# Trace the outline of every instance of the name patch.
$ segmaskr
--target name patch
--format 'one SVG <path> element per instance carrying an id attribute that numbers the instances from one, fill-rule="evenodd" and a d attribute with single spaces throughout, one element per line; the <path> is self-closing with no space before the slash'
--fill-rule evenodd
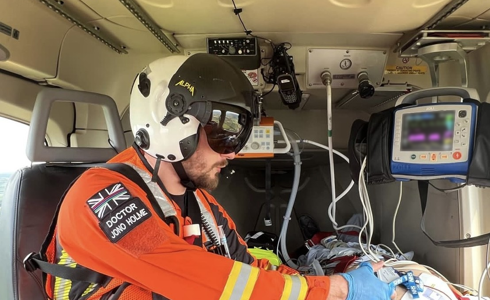
<path id="1" fill-rule="evenodd" d="M 126 201 L 108 213 L 104 218 L 100 220 L 99 225 L 100 227 L 111 242 L 116 243 L 140 224 L 152 216 L 149 210 L 139 198 L 133 198 Z"/>

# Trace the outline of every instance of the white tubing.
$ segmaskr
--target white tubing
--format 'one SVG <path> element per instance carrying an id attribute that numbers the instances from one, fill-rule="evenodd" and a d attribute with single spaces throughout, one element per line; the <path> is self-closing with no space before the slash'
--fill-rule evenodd
<path id="1" fill-rule="evenodd" d="M 293 150 L 293 157 L 295 168 L 293 184 L 291 193 L 281 230 L 280 237 L 280 242 L 281 252 L 286 264 L 292 268 L 296 269 L 299 267 L 293 262 L 292 262 L 288 254 L 286 244 L 286 238 L 287 234 L 288 224 L 291 218 L 292 211 L 296 197 L 299 185 L 300 180 L 301 168 L 301 162 L 299 148 L 295 140 L 288 134 L 288 138 L 289 138 L 291 142 L 291 146 Z"/>
<path id="2" fill-rule="evenodd" d="M 328 211 L 328 215 L 332 223 L 335 230 L 341 230 L 345 228 L 356 228 L 361 229 L 361 227 L 354 225 L 347 225 L 339 227 L 337 227 L 338 225 L 335 220 L 333 216 L 333 206 L 339 201 L 351 190 L 354 185 L 354 181 L 351 180 L 350 184 L 349 185 L 340 195 L 335 198 L 329 206 Z M 298 143 L 302 143 L 301 142 L 310 144 L 326 150 L 330 152 L 330 147 L 313 141 L 307 140 L 297 140 L 294 142 Z M 333 149 L 333 153 L 334 153 L 343 159 L 348 163 L 349 163 L 349 158 L 337 150 Z M 278 141 L 278 143 L 284 143 L 284 141 Z"/>
<path id="3" fill-rule="evenodd" d="M 332 198 L 332 217 L 331 219 L 335 228 L 338 225 L 335 221 L 336 211 L 336 195 L 335 178 L 335 174 L 333 154 L 333 140 L 332 135 L 333 135 L 332 112 L 332 97 L 331 84 L 331 80 L 326 80 L 327 104 L 327 117 L 328 123 L 327 127 L 328 131 L 329 160 L 330 170 L 331 188 Z M 329 215 L 330 217 L 330 212 Z"/>
<path id="4" fill-rule="evenodd" d="M 487 264 L 483 272 L 479 282 L 478 295 L 478 299 L 480 300 L 482 299 L 482 295 L 483 283 L 488 271 L 489 266 L 490 268 L 490 263 L 488 264 Z"/>

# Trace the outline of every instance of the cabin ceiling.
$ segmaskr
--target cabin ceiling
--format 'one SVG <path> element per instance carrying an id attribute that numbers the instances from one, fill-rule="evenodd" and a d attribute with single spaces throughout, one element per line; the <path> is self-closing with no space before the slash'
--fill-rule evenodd
<path id="1" fill-rule="evenodd" d="M 270 39 L 275 43 L 290 42 L 293 46 L 289 52 L 293 57 L 301 88 L 309 99 L 301 109 L 325 109 L 325 92 L 321 89 L 310 89 L 306 83 L 308 48 L 365 49 L 383 50 L 388 53 L 386 65 L 398 65 L 402 60 L 392 51 L 398 40 L 418 31 L 443 9 L 462 0 L 235 0 L 236 7 L 243 9 L 240 15 L 246 27 L 258 36 Z M 82 46 L 75 43 L 84 33 L 74 25 L 48 9 L 42 0 L 18 0 L 18 6 L 7 5 L 12 0 L 0 0 L 0 6 L 6 10 L 0 10 L 0 21 L 21 30 L 22 37 L 19 41 L 0 36 L 0 42 L 10 50 L 11 58 L 6 62 L 0 62 L 0 68 L 40 81 L 46 80 L 65 87 L 75 86 L 84 89 L 106 92 L 93 87 L 89 81 L 81 79 L 71 83 L 71 73 L 76 73 L 69 62 L 83 54 L 80 64 L 87 64 L 87 71 L 92 66 L 88 62 L 96 56 L 103 60 L 109 56 L 97 48 L 92 55 Z M 232 0 L 131 0 L 137 4 L 178 48 L 181 53 L 187 55 L 205 51 L 207 37 L 244 36 L 242 25 L 233 11 L 234 6 Z M 97 28 L 98 32 L 123 46 L 131 56 L 140 55 L 131 62 L 131 68 L 140 68 L 139 63 L 156 56 L 172 54 L 124 5 L 121 0 L 44 0 L 59 6 L 90 28 Z M 490 0 L 469 0 L 437 25 L 436 29 L 490 29 Z M 344 108 L 372 111 L 398 93 L 398 88 L 377 95 L 376 101 L 352 98 L 353 89 L 335 89 L 333 102 L 348 103 Z M 427 75 L 394 75 L 375 79 L 379 81 L 412 85 L 419 87 L 430 87 L 430 77 L 427 71 Z M 269 109 L 286 109 L 275 92 L 270 94 L 268 103 Z M 260 39 L 263 57 L 269 55 L 270 46 Z M 111 68 L 124 60 L 124 53 L 106 67 Z M 120 99 L 115 97 L 122 107 L 127 106 L 127 96 Z M 419 60 L 411 60 L 417 65 L 424 64 Z M 44 39 L 41 45 L 38 39 L 41 35 Z M 263 85 L 265 92 L 270 86 Z M 44 60 L 37 59 L 41 54 Z"/>
<path id="2" fill-rule="evenodd" d="M 298 1 L 272 0 L 263 1 L 255 0 L 235 0 L 236 7 L 243 9 L 241 16 L 244 23 L 254 34 L 268 38 L 292 41 L 295 45 L 349 47 L 385 47 L 388 43 L 391 47 L 402 34 L 418 29 L 447 5 L 452 4 L 453 0 L 320 0 Z M 233 0 L 134 0 L 168 36 L 173 37 L 182 48 L 197 48 L 205 46 L 205 37 L 243 34 L 242 24 L 233 12 Z M 146 52 L 161 51 L 162 46 L 156 40 L 119 0 L 79 0 L 75 1 L 64 1 L 64 6 L 78 15 L 87 23 L 100 27 L 102 31 L 122 42 L 130 49 Z M 439 29 L 472 29 L 490 25 L 490 0 L 470 0 L 438 25 Z M 375 41 L 368 39 L 371 35 Z"/>

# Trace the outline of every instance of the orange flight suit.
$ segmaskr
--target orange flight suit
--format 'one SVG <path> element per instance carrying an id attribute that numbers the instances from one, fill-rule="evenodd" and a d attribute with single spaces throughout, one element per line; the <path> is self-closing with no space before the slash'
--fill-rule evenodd
<path id="1" fill-rule="evenodd" d="M 165 215 L 173 214 L 177 224 L 168 224 L 159 217 L 145 193 L 138 185 L 116 172 L 96 166 L 84 172 L 67 193 L 60 209 L 54 237 L 48 251 L 48 259 L 52 262 L 74 268 L 88 268 L 113 278 L 105 286 L 83 282 L 76 282 L 48 275 L 46 285 L 48 295 L 54 299 L 109 299 L 109 295 L 118 289 L 119 300 L 153 299 L 155 294 L 164 299 L 290 299 L 326 300 L 330 282 L 328 277 L 290 275 L 295 271 L 284 266 L 281 272 L 267 269 L 267 261 L 255 259 L 248 251 L 246 244 L 236 230 L 236 226 L 226 212 L 209 193 L 198 189 L 195 194 L 200 203 L 201 212 L 206 215 L 214 227 L 223 225 L 230 251 L 231 259 L 209 252 L 205 248 L 190 244 L 183 239 L 183 226 L 186 221 L 182 218 L 180 208 L 152 182 L 151 191 Z M 148 184 L 151 174 L 134 148 L 129 148 L 112 159 L 109 163 L 126 163 L 144 175 Z M 210 238 L 203 233 L 202 238 L 203 244 Z"/>

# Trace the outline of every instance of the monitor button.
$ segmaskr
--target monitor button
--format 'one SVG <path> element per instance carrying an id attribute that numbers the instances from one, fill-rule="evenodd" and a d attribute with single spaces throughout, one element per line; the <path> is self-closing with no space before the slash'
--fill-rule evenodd
<path id="1" fill-rule="evenodd" d="M 456 161 L 457 160 L 461 159 L 462 155 L 461 152 L 458 151 L 453 153 L 453 157 Z"/>
<path id="2" fill-rule="evenodd" d="M 430 161 L 437 161 L 437 154 L 436 153 L 432 153 L 430 159 Z"/>

